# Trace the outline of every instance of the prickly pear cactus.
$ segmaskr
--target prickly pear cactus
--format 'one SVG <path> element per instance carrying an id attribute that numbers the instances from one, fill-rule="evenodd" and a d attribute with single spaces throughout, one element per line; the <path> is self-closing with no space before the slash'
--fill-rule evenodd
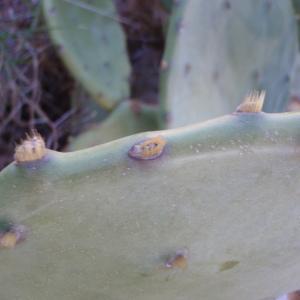
<path id="1" fill-rule="evenodd" d="M 139 103 L 135 101 L 124 101 L 115 109 L 105 121 L 90 128 L 88 130 L 77 137 L 69 144 L 68 150 L 72 151 L 94 146 L 136 133 L 146 131 L 159 129 L 158 120 L 158 110 L 155 106 Z"/>
<path id="2" fill-rule="evenodd" d="M 288 100 L 289 80 L 291 70 L 297 50 L 297 30 L 291 2 L 278 0 L 271 1 L 251 0 L 215 0 L 211 1 L 201 0 L 183 0 L 174 2 L 165 55 L 162 64 L 161 96 L 163 109 L 168 116 L 169 122 L 169 127 L 176 127 L 215 117 L 231 111 L 237 106 L 242 96 L 253 89 L 263 89 L 267 91 L 267 97 L 264 107 L 265 112 L 277 112 L 284 111 Z"/>
<path id="3" fill-rule="evenodd" d="M 248 97 L 236 113 L 200 124 L 178 129 L 137 134 L 96 147 L 71 153 L 60 153 L 44 149 L 39 137 L 33 136 L 17 149 L 16 161 L 0 173 L 1 214 L 0 231 L 1 299 L 44 300 L 56 299 L 171 300 L 191 299 L 224 300 L 240 299 L 249 300 L 271 299 L 288 291 L 298 288 L 300 273 L 298 237 L 300 233 L 299 214 L 300 149 L 299 144 L 300 114 L 265 114 L 258 111 L 262 104 L 262 95 Z"/>
<path id="4" fill-rule="evenodd" d="M 297 22 L 298 28 L 298 39 L 300 42 L 300 31 L 299 29 L 300 25 L 299 27 L 300 21 L 299 17 L 300 11 L 300 1 L 298 0 L 292 0 L 294 11 L 295 18 Z"/>
<path id="5" fill-rule="evenodd" d="M 116 12 L 113 1 L 109 0 L 94 0 L 90 1 L 84 0 L 79 1 L 75 0 L 43 0 L 44 14 L 49 27 L 49 31 L 54 41 L 59 47 L 59 51 L 67 66 L 73 75 L 91 95 L 93 99 L 97 101 L 106 108 L 110 109 L 122 100 L 128 98 L 129 94 L 129 81 L 130 69 L 125 42 L 125 38 L 121 27 L 119 18 Z"/>

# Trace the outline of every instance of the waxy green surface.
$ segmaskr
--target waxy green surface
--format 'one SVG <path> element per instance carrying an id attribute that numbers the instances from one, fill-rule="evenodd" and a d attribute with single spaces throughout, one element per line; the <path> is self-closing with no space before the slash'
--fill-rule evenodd
<path id="1" fill-rule="evenodd" d="M 26 226 L 29 232 L 26 240 L 12 249 L 0 249 L 1 281 L 0 299 L 38 299 L 100 299 L 127 300 L 131 299 L 164 300 L 201 299 L 222 300 L 243 299 L 247 300 L 271 298 L 299 288 L 300 266 L 299 258 L 300 210 L 300 171 L 300 114 L 241 114 L 230 115 L 204 123 L 174 130 L 138 134 L 85 150 L 69 153 L 50 152 L 42 161 L 19 165 L 13 163 L 0 173 L 0 215 Z M 131 159 L 127 153 L 134 144 L 158 134 L 167 141 L 163 154 L 155 160 L 146 161 Z M 184 249 L 187 253 L 187 268 L 166 268 L 167 258 Z"/>

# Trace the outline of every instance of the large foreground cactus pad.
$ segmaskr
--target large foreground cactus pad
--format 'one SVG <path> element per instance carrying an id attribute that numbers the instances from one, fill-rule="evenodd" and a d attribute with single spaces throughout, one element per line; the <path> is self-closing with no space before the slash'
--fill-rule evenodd
<path id="1" fill-rule="evenodd" d="M 43 159 L 35 162 L 12 164 L 0 174 L 0 204 L 2 223 L 9 219 L 14 224 L 27 226 L 27 238 L 13 247 L 12 234 L 0 237 L 0 245 L 7 246 L 0 249 L 1 281 L 0 299 L 45 300 L 60 299 L 64 300 L 99 299 L 124 300 L 138 299 L 145 300 L 174 300 L 191 299 L 226 300 L 238 299 L 251 300 L 270 299 L 287 291 L 298 288 L 300 273 L 299 248 L 300 223 L 299 219 L 300 177 L 300 114 L 290 114 L 238 113 L 198 125 L 175 130 L 138 134 L 85 150 L 65 154 L 49 151 Z"/>

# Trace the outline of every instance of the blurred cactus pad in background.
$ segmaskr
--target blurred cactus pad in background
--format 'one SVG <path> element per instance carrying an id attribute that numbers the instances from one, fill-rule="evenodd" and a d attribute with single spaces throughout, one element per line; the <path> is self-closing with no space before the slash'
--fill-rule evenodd
<path id="1" fill-rule="evenodd" d="M 0 275 L 0 299 L 31 299 L 184 300 L 273 300 L 280 299 L 299 300 L 300 276 L 299 241 L 300 217 L 300 84 L 299 27 L 300 1 L 294 0 L 72 0 L 1 0 L 0 5 L 0 202 L 0 263 L 3 270 Z"/>

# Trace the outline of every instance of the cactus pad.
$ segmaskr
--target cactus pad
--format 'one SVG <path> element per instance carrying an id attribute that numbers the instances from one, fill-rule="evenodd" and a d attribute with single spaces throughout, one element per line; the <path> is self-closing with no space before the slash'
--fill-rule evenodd
<path id="1" fill-rule="evenodd" d="M 194 299 L 221 300 L 241 299 L 245 300 L 268 299 L 298 287 L 300 274 L 299 243 L 297 238 L 300 234 L 299 219 L 300 174 L 299 170 L 300 158 L 299 136 L 300 128 L 300 114 L 270 114 L 250 112 L 238 112 L 224 117 L 188 127 L 166 131 L 142 133 L 88 149 L 70 153 L 59 153 L 48 150 L 46 154 L 40 161 L 17 164 L 13 163 L 0 173 L 1 218 L 26 227 L 28 233 L 25 241 L 14 245 L 14 241 L 6 241 L 10 247 L 0 249 L 1 281 L 0 298 L 29 300 L 36 299 L 58 299 L 67 300 L 94 299 L 123 300 L 139 299 L 144 300 L 171 300 Z M 130 155 L 131 148 L 139 145 L 136 151 L 147 151 L 160 141 L 164 141 L 163 150 L 158 157 L 148 160 L 138 159 Z"/>
<path id="2" fill-rule="evenodd" d="M 104 107 L 110 109 L 122 100 L 129 97 L 129 81 L 130 69 L 125 42 L 125 38 L 113 2 L 109 0 L 103 0 L 99 1 L 95 0 L 90 1 L 82 0 L 44 0 L 44 14 L 49 27 L 49 31 L 54 41 L 59 47 L 60 54 L 69 69 L 73 75 L 82 85 L 90 95 Z"/>
<path id="3" fill-rule="evenodd" d="M 212 1 L 200 0 L 181 1 L 174 3 L 165 53 L 161 73 L 162 106 L 170 121 L 169 127 L 176 127 L 215 117 L 233 111 L 238 104 L 242 96 L 254 89 L 264 89 L 268 93 L 263 110 L 267 112 L 277 112 L 284 111 L 288 100 L 289 80 L 291 71 L 297 51 L 297 30 L 291 2 L 278 0 L 271 1 L 251 0 L 216 0 Z"/>

